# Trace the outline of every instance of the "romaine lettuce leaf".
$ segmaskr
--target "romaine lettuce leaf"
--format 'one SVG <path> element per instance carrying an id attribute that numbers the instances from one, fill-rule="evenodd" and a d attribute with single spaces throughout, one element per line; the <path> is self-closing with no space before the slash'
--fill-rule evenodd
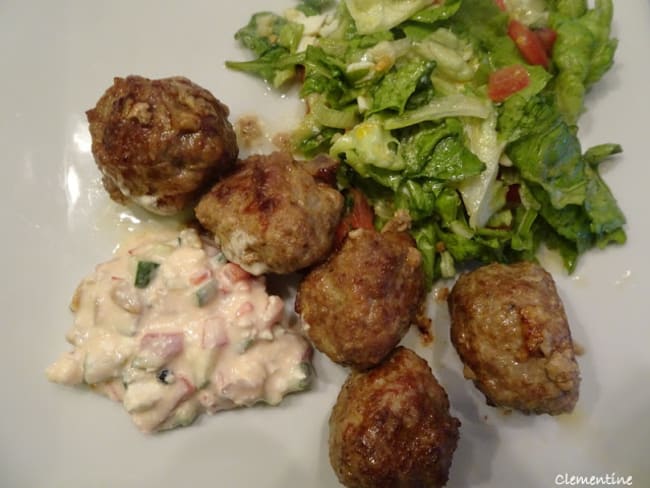
<path id="1" fill-rule="evenodd" d="M 558 252 L 562 259 L 564 266 L 570 273 L 574 271 L 577 265 L 578 258 L 580 253 L 577 248 L 576 243 L 565 238 L 560 235 L 542 219 L 538 219 L 539 223 L 538 227 L 541 238 L 546 246 L 550 249 Z"/>
<path id="2" fill-rule="evenodd" d="M 408 210 L 411 218 L 416 221 L 425 219 L 433 214 L 437 198 L 436 196 L 442 188 L 442 183 L 429 180 L 421 180 L 410 179 L 405 181 L 400 185 L 395 193 L 394 200 L 394 205 L 396 209 L 404 209 Z"/>
<path id="3" fill-rule="evenodd" d="M 304 63 L 304 53 L 290 54 L 283 48 L 279 47 L 275 47 L 270 49 L 255 60 L 238 62 L 232 61 L 225 62 L 228 68 L 257 75 L 276 88 L 278 88 L 294 79 L 296 74 L 296 66 Z"/>
<path id="4" fill-rule="evenodd" d="M 622 148 L 619 144 L 605 143 L 590 148 L 584 153 L 583 157 L 585 161 L 592 166 L 596 166 L 606 159 L 613 155 L 617 154 L 622 152 Z"/>
<path id="5" fill-rule="evenodd" d="M 331 8 L 334 3 L 334 0 L 302 0 L 295 8 L 307 16 L 312 16 L 319 15 Z"/>
<path id="6" fill-rule="evenodd" d="M 533 256 L 538 246 L 534 225 L 537 220 L 538 214 L 537 210 L 532 209 L 519 206 L 515 211 L 513 225 L 513 233 L 510 244 L 511 248 L 515 251 L 525 252 L 529 256 Z"/>
<path id="7" fill-rule="evenodd" d="M 254 60 L 241 62 L 227 61 L 226 66 L 233 69 L 254 74 L 261 77 L 275 87 L 279 87 L 294 78 L 296 71 L 296 66 L 303 63 L 303 56 L 295 52 L 302 36 L 303 26 L 289 21 L 284 17 L 268 12 L 262 12 L 253 15 L 247 25 L 236 32 L 235 37 L 245 47 L 249 49 L 258 57 Z"/>
<path id="8" fill-rule="evenodd" d="M 625 235 L 620 233 L 626 220 L 611 192 L 609 188 L 600 176 L 594 167 L 586 166 L 586 174 L 589 179 L 588 183 L 584 208 L 591 221 L 590 231 L 595 235 L 597 243 L 601 247 L 607 244 L 611 240 L 612 242 L 621 243 L 625 241 Z"/>
<path id="9" fill-rule="evenodd" d="M 419 54 L 425 58 L 436 62 L 437 71 L 443 76 L 454 81 L 469 81 L 474 77 L 477 67 L 473 59 L 474 55 L 473 50 L 470 44 L 462 41 L 449 30 L 440 28 L 414 44 L 414 48 Z"/>
<path id="10" fill-rule="evenodd" d="M 423 177 L 441 180 L 460 181 L 466 178 L 480 174 L 485 168 L 485 164 L 475 155 L 464 146 L 463 139 L 463 126 L 458 119 L 449 119 L 442 123 L 436 124 L 428 123 L 405 131 L 401 139 L 400 154 L 405 162 L 404 177 L 409 178 L 419 178 Z"/>
<path id="11" fill-rule="evenodd" d="M 437 242 L 434 224 L 430 222 L 425 224 L 415 226 L 411 232 L 421 253 L 423 261 L 423 268 L 428 288 L 440 276 L 439 265 L 436 260 L 436 246 Z M 438 271 L 435 270 L 438 264 Z"/>
<path id="12" fill-rule="evenodd" d="M 450 18 L 457 12 L 461 5 L 462 0 L 447 0 L 441 3 L 435 3 L 415 13 L 409 20 L 420 23 L 427 24 L 433 24 Z"/>
<path id="13" fill-rule="evenodd" d="M 380 81 L 384 75 L 390 71 L 400 58 L 406 55 L 411 48 L 411 41 L 405 38 L 396 40 L 375 34 L 356 38 L 360 46 L 356 49 L 348 50 L 345 55 L 346 69 L 346 74 L 350 80 L 354 82 L 355 86 L 368 86 L 372 83 Z"/>
<path id="14" fill-rule="evenodd" d="M 539 131 L 554 124 L 558 117 L 557 111 L 549 101 L 549 96 L 537 95 L 527 99 L 523 95 L 516 93 L 499 106 L 499 114 L 497 126 L 500 139 L 508 143 L 513 142 L 523 137 Z"/>
<path id="15" fill-rule="evenodd" d="M 419 59 L 396 64 L 391 71 L 387 73 L 370 94 L 373 100 L 373 104 L 367 115 L 386 110 L 392 110 L 402 114 L 409 99 L 413 94 L 417 88 L 422 78 L 428 78 L 436 63 L 434 63 Z"/>
<path id="16" fill-rule="evenodd" d="M 546 2 L 545 0 L 503 0 L 507 10 L 513 18 L 527 26 L 534 27 L 543 27 L 547 25 L 549 13 L 547 9 Z"/>
<path id="17" fill-rule="evenodd" d="M 509 146 L 507 153 L 511 161 L 520 171 L 524 179 L 539 185 L 548 193 L 548 201 L 553 208 L 560 209 L 568 205 L 582 205 L 585 200 L 586 193 L 585 164 L 582 157 L 580 144 L 577 138 L 563 121 L 558 120 L 553 124 L 527 136 L 520 138 Z"/>
<path id="18" fill-rule="evenodd" d="M 253 15 L 247 25 L 236 32 L 235 39 L 242 43 L 243 46 L 251 50 L 255 55 L 260 56 L 264 54 L 271 49 L 279 46 L 284 48 L 289 52 L 295 52 L 295 48 L 298 44 L 302 33 L 302 25 L 290 22 L 282 16 L 269 12 L 261 12 Z"/>
<path id="19" fill-rule="evenodd" d="M 335 108 L 346 105 L 355 98 L 350 93 L 350 87 L 346 81 L 344 72 L 345 66 L 339 59 L 326 53 L 322 48 L 315 46 L 308 46 L 305 52 L 303 65 L 305 73 L 305 79 L 300 92 L 301 96 L 305 98 L 311 94 L 315 94 L 323 96 L 326 102 Z"/>
<path id="20" fill-rule="evenodd" d="M 593 246 L 594 242 L 593 236 L 591 230 L 591 223 L 588 215 L 582 206 L 573 204 L 569 204 L 561 208 L 554 207 L 551 203 L 548 194 L 540 187 L 530 183 L 529 188 L 535 198 L 541 205 L 539 212 L 541 216 L 558 235 L 571 242 L 575 247 L 578 253 L 581 253 Z"/>
<path id="21" fill-rule="evenodd" d="M 574 18 L 582 16 L 587 10 L 588 4 L 587 0 L 548 0 L 551 5 L 551 10 L 557 14 L 565 17 Z"/>
<path id="22" fill-rule="evenodd" d="M 346 162 L 356 170 L 362 177 L 370 177 L 369 166 L 397 171 L 403 170 L 407 165 L 398 152 L 399 142 L 388 130 L 384 128 L 380 118 L 372 118 L 362 122 L 341 136 L 335 141 L 330 150 L 330 156 L 335 157 L 344 156 Z"/>
<path id="23" fill-rule="evenodd" d="M 417 12 L 432 4 L 430 0 L 345 0 L 348 9 L 356 24 L 357 31 L 362 34 L 367 34 L 389 30 L 412 16 Z"/>
<path id="24" fill-rule="evenodd" d="M 506 57 L 512 61 L 503 64 L 513 64 L 518 58 L 515 46 L 507 37 L 507 24 L 508 16 L 498 8 L 495 1 L 475 0 L 463 0 L 460 8 L 453 18 L 454 22 L 453 26 L 454 30 L 474 44 L 475 48 L 481 50 L 491 57 L 498 51 L 504 49 L 510 52 Z"/>
<path id="25" fill-rule="evenodd" d="M 386 118 L 384 125 L 387 129 L 392 130 L 408 127 L 422 122 L 438 120 L 450 117 L 472 117 L 482 119 L 487 118 L 491 112 L 491 106 L 486 100 L 470 95 L 455 94 L 443 97 L 436 97 L 427 104 L 416 109 L 410 110 L 395 116 Z"/>
<path id="26" fill-rule="evenodd" d="M 496 112 L 493 108 L 485 120 L 466 120 L 465 127 L 468 143 L 468 148 L 485 164 L 486 168 L 481 174 L 466 179 L 461 182 L 459 187 L 465 207 L 469 216 L 469 223 L 472 228 L 483 227 L 494 212 L 501 208 L 504 202 L 503 188 L 496 181 L 499 165 L 499 161 L 505 145 L 499 140 L 496 130 Z"/>
<path id="27" fill-rule="evenodd" d="M 453 232 L 447 232 L 437 228 L 437 235 L 439 239 L 444 245 L 444 249 L 450 253 L 451 257 L 457 262 L 479 261 L 486 262 L 497 260 L 495 256 L 498 252 L 499 245 L 497 241 L 489 239 L 483 239 L 479 236 L 474 235 L 471 239 Z"/>
<path id="28" fill-rule="evenodd" d="M 334 136 L 340 133 L 340 130 L 329 127 L 321 126 L 312 114 L 308 114 L 294 130 L 291 135 L 291 144 L 294 151 L 308 158 L 314 157 L 320 153 L 327 153 L 331 145 L 331 141 Z"/>
<path id="29" fill-rule="evenodd" d="M 318 123 L 322 126 L 338 129 L 349 129 L 355 126 L 359 120 L 356 103 L 349 105 L 340 109 L 334 109 L 328 106 L 321 95 L 313 93 L 306 98 L 310 109 L 310 113 Z"/>
<path id="30" fill-rule="evenodd" d="M 467 178 L 479 175 L 485 170 L 486 166 L 477 156 L 467 149 L 459 137 L 448 136 L 441 139 L 435 146 L 426 159 L 424 159 L 425 164 L 421 171 L 419 176 L 449 181 L 462 181 Z"/>
<path id="31" fill-rule="evenodd" d="M 460 195 L 455 189 L 448 187 L 444 187 L 437 196 L 435 203 L 436 214 L 439 218 L 443 226 L 448 227 L 455 221 L 462 215 L 464 211 Z"/>
<path id="32" fill-rule="evenodd" d="M 604 73 L 612 66 L 618 40 L 610 38 L 610 33 L 613 10 L 612 0 L 596 0 L 594 9 L 585 9 L 583 4 L 567 5 L 552 17 L 551 24 L 557 32 L 557 39 L 554 45 L 552 58 L 558 70 L 555 86 L 558 107 L 569 124 L 574 124 L 582 112 L 585 93 L 590 86 L 601 78 Z"/>

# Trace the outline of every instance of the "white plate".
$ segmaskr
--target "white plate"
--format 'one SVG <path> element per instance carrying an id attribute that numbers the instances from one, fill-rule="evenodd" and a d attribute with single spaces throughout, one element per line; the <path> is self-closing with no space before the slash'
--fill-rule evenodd
<path id="1" fill-rule="evenodd" d="M 258 113 L 270 127 L 289 127 L 298 113 L 296 104 L 272 95 L 258 80 L 224 69 L 224 60 L 243 58 L 232 36 L 258 10 L 280 11 L 294 3 L 288 0 L 162 2 L 121 0 L 117 1 L 2 2 L 0 6 L 0 158 L 2 165 L 0 219 L 2 223 L 0 377 L 2 404 L 0 419 L 0 487 L 169 487 L 210 485 L 228 487 L 337 487 L 327 456 L 327 417 L 346 372 L 317 355 L 318 380 L 313 391 L 292 396 L 278 408 L 255 408 L 205 417 L 192 427 L 152 437 L 139 434 L 119 405 L 91 393 L 47 383 L 43 369 L 67 348 L 63 337 L 72 320 L 66 305 L 78 281 L 111 252 L 121 233 L 107 228 L 116 223 L 116 209 L 101 190 L 91 154 L 84 110 L 91 108 L 116 75 L 140 74 L 151 77 L 181 74 L 206 87 L 231 107 L 233 119 L 247 113 Z M 561 485 L 565 475 L 617 475 L 633 477 L 634 486 L 650 486 L 648 472 L 650 341 L 647 305 L 650 294 L 648 203 L 649 162 L 648 153 L 650 7 L 646 0 L 618 2 L 613 33 L 621 39 L 614 68 L 589 96 L 588 111 L 580 122 L 583 146 L 612 141 L 622 143 L 625 153 L 603 171 L 628 218 L 629 243 L 622 247 L 588 253 L 573 276 L 566 276 L 559 266 L 550 266 L 567 309 L 575 338 L 587 352 L 580 359 L 583 381 L 576 414 L 559 418 L 506 415 L 486 406 L 482 398 L 461 375 L 460 364 L 448 340 L 446 309 L 442 304 L 433 309 L 437 339 L 432 347 L 418 347 L 447 389 L 454 411 L 463 424 L 448 487 L 548 487 Z"/>

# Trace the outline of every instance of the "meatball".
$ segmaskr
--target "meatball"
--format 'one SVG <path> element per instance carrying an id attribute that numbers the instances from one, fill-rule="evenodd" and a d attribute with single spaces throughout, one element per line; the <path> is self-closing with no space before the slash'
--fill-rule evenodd
<path id="1" fill-rule="evenodd" d="M 415 487 L 441 487 L 446 484 L 453 456 L 459 437 L 459 420 L 450 415 L 447 393 L 433 375 L 426 361 L 410 350 L 399 346 L 384 363 L 366 372 L 353 372 L 343 386 L 329 419 L 329 450 L 330 462 L 341 483 L 350 488 Z"/>
<path id="2" fill-rule="evenodd" d="M 124 204 L 131 201 L 158 215 L 172 215 L 192 204 L 226 171 L 232 168 L 238 155 L 238 150 L 235 133 L 228 120 L 229 110 L 208 91 L 182 77 L 153 80 L 138 76 L 115 78 L 114 83 L 98 101 L 96 107 L 86 112 L 92 141 L 92 152 L 103 177 L 103 185 L 113 200 Z"/>
<path id="3" fill-rule="evenodd" d="M 379 233 L 371 230 L 357 229 L 349 233 L 340 250 L 331 256 L 329 260 L 312 270 L 299 285 L 296 300 L 296 312 L 300 314 L 307 330 L 308 335 L 314 346 L 335 362 L 360 369 L 372 367 L 384 359 L 401 340 L 411 324 L 424 317 L 425 282 L 421 256 L 408 234 L 395 232 Z"/>
<path id="4" fill-rule="evenodd" d="M 538 265 L 530 262 L 522 262 L 513 265 L 491 264 L 461 275 L 449 295 L 448 302 L 451 319 L 451 340 L 465 366 L 464 373 L 485 396 L 488 404 L 515 409 L 528 413 L 554 415 L 572 411 L 579 396 L 579 368 L 574 356 L 574 348 L 565 312 L 551 275 Z"/>
<path id="5" fill-rule="evenodd" d="M 326 184 L 318 182 L 297 162 L 287 153 L 275 152 L 268 155 L 254 155 L 240 162 L 233 173 L 216 184 L 200 201 L 195 210 L 196 216 L 200 223 L 214 235 L 226 257 L 251 273 L 257 275 L 269 272 L 284 274 L 293 272 L 315 264 L 326 258 L 332 247 L 334 233 L 340 219 L 343 206 L 343 197 L 337 190 Z"/>

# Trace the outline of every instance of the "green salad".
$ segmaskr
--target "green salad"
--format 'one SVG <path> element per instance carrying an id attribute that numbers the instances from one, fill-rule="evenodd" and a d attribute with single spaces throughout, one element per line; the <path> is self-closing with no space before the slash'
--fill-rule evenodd
<path id="1" fill-rule="evenodd" d="M 283 13 L 257 12 L 234 37 L 252 52 L 252 61 L 227 61 L 227 67 L 254 74 L 281 91 L 296 82 L 309 109 L 292 136 L 293 151 L 308 158 L 324 152 L 342 161 L 337 177 L 340 188 L 360 188 L 374 209 L 376 227 L 380 228 L 399 211 L 409 213 L 413 237 L 422 253 L 429 282 L 455 275 L 457 263 L 534 259 L 540 244 L 559 252 L 568 271 L 574 270 L 578 257 L 590 248 L 625 243 L 625 218 L 599 171 L 599 163 L 622 149 L 618 144 L 602 144 L 583 151 L 577 135 L 586 92 L 612 65 L 617 42 L 610 34 L 613 11 L 612 0 L 596 0 L 592 8 L 583 0 L 345 0 L 337 3 L 325 0 L 304 0 Z"/>

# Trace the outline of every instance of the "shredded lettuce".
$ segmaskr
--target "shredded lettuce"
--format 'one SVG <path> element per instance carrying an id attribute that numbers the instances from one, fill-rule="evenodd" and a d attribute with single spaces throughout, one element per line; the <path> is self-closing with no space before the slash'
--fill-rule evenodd
<path id="1" fill-rule="evenodd" d="M 370 166 L 396 171 L 402 171 L 405 167 L 405 162 L 398 153 L 399 141 L 386 129 L 378 118 L 371 118 L 357 125 L 347 132 L 336 139 L 330 150 L 330 154 L 335 157 L 341 156 L 345 158 L 346 162 L 351 166 L 363 177 L 368 177 L 371 173 L 366 169 Z"/>
<path id="2" fill-rule="evenodd" d="M 484 227 L 491 215 L 502 207 L 505 202 L 501 184 L 496 180 L 499 167 L 499 162 L 503 148 L 503 144 L 499 142 L 496 130 L 496 112 L 493 108 L 488 117 L 482 121 L 467 121 L 466 128 L 469 149 L 485 164 L 485 170 L 478 174 L 461 182 L 459 189 L 462 196 L 469 219 L 470 227 Z"/>
<path id="3" fill-rule="evenodd" d="M 345 0 L 348 9 L 355 22 L 357 30 L 360 34 L 367 34 L 384 31 L 393 28 L 427 6 L 431 5 L 431 0 Z"/>
<path id="4" fill-rule="evenodd" d="M 433 99 L 427 104 L 396 116 L 387 118 L 383 125 L 389 130 L 399 129 L 411 126 L 427 121 L 438 120 L 450 117 L 471 117 L 483 119 L 487 118 L 490 113 L 491 107 L 486 100 L 477 97 L 457 94 L 443 97 L 437 97 Z"/>
<path id="5" fill-rule="evenodd" d="M 584 98 L 589 87 L 600 79 L 612 66 L 617 43 L 617 39 L 609 38 L 613 13 L 613 0 L 596 0 L 594 9 L 587 9 L 584 2 L 575 2 L 576 6 L 561 2 L 562 10 L 558 10 L 551 18 L 551 25 L 558 32 L 553 51 L 553 60 L 557 68 L 556 86 L 554 91 L 558 108 L 569 124 L 575 124 L 583 110 Z"/>
<path id="6" fill-rule="evenodd" d="M 535 26 L 542 27 L 548 24 L 548 20 L 549 12 L 546 8 L 546 4 L 545 0 L 504 0 L 504 3 L 508 11 L 513 18 L 528 26 Z"/>
<path id="7" fill-rule="evenodd" d="M 534 259 L 540 244 L 559 251 L 568 271 L 574 270 L 580 255 L 590 249 L 625 242 L 625 218 L 599 171 L 600 163 L 622 151 L 619 145 L 605 142 L 583 152 L 577 133 L 577 123 L 584 106 L 586 92 L 612 67 L 617 41 L 611 37 L 613 0 L 595 0 L 591 8 L 586 0 L 505 0 L 506 12 L 499 9 L 493 0 L 355 0 L 303 0 L 282 15 L 266 12 L 258 13 L 234 35 L 254 56 L 250 61 L 227 62 L 228 67 L 256 75 L 277 88 L 292 82 L 300 83 L 300 95 L 310 108 L 292 136 L 293 151 L 308 157 L 324 152 L 343 161 L 337 176 L 339 186 L 361 188 L 375 209 L 376 225 L 381 228 L 398 211 L 409 211 L 412 234 L 420 250 L 429 282 L 453 275 L 465 261 L 512 261 Z M 552 29 L 557 35 L 547 68 L 527 63 L 508 33 L 509 21 L 516 20 L 532 29 Z M 523 65 L 529 77 L 527 85 L 497 104 L 487 96 L 490 73 L 514 65 Z"/>

